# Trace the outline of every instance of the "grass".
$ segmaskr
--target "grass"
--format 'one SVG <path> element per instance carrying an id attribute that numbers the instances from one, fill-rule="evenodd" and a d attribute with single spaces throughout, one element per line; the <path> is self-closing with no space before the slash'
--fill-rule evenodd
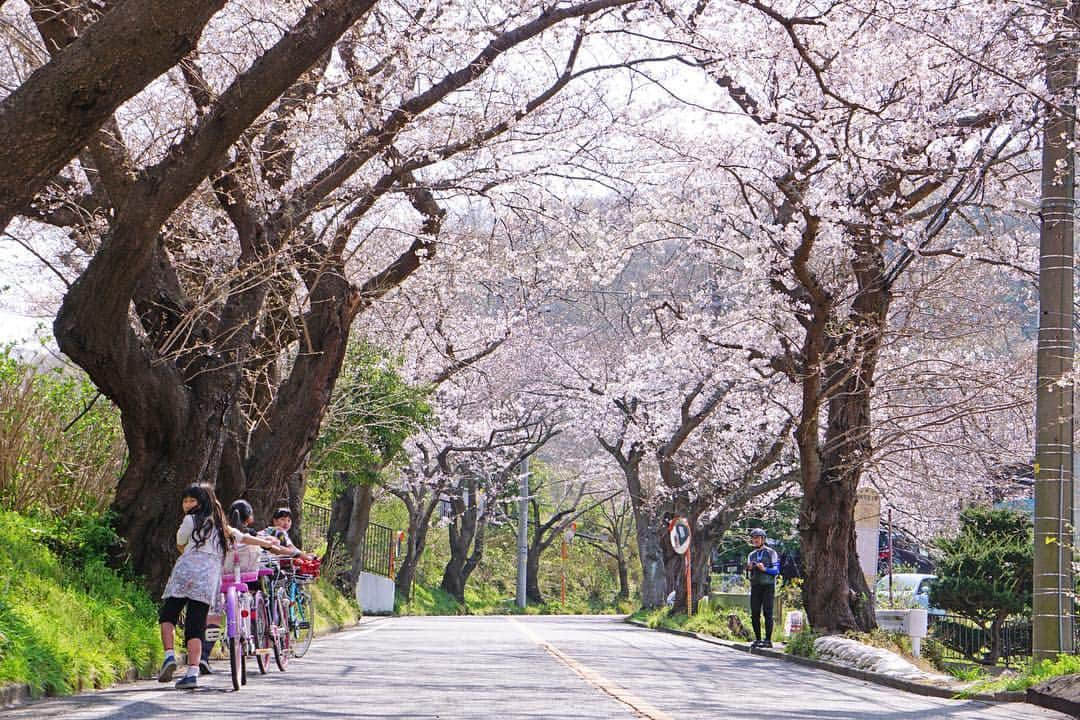
<path id="1" fill-rule="evenodd" d="M 118 576 L 98 558 L 78 563 L 63 562 L 44 542 L 51 530 L 40 523 L 12 512 L 2 512 L 0 518 L 0 683 L 26 683 L 36 697 L 45 694 L 68 694 L 84 688 L 100 687 L 116 682 L 132 667 L 145 674 L 153 670 L 161 656 L 155 605 L 141 587 Z"/>
<path id="2" fill-rule="evenodd" d="M 740 608 L 715 608 L 703 603 L 696 614 L 688 617 L 684 612 L 673 612 L 672 608 L 649 609 L 641 609 L 631 615 L 632 618 L 643 622 L 650 628 L 666 628 L 706 634 L 714 637 L 736 641 L 744 641 L 749 639 L 750 618 L 747 612 Z"/>
<path id="3" fill-rule="evenodd" d="M 1060 655 L 1055 659 L 1029 663 L 1021 667 L 1018 672 L 1012 673 L 1007 672 L 996 678 L 983 680 L 974 684 L 960 693 L 959 697 L 966 697 L 980 693 L 991 694 L 1004 691 L 1022 691 L 1040 684 L 1054 677 L 1065 675 L 1080 673 L 1080 656 L 1070 655 Z"/>
<path id="4" fill-rule="evenodd" d="M 317 635 L 355 624 L 359 616 L 359 610 L 353 599 L 348 597 L 324 578 L 320 578 L 318 581 L 308 586 L 311 593 L 315 611 L 315 631 Z"/>

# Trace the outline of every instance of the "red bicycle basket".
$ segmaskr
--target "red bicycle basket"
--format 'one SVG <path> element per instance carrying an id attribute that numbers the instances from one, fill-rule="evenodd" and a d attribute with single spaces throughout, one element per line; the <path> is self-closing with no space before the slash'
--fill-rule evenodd
<path id="1" fill-rule="evenodd" d="M 294 560 L 294 567 L 298 573 L 315 577 L 318 577 L 320 573 L 321 561 L 318 557 L 310 560 L 304 559 L 298 559 Z"/>

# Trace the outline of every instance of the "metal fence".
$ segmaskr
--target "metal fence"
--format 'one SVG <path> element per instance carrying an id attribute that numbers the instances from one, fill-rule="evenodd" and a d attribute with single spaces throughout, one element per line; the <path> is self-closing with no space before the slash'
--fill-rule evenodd
<path id="1" fill-rule="evenodd" d="M 369 523 L 361 550 L 362 554 L 361 561 L 363 570 L 374 574 L 384 575 L 392 578 L 395 572 L 396 532 L 390 528 L 374 523 Z"/>
<path id="2" fill-rule="evenodd" d="M 309 549 L 317 546 L 326 538 L 329 526 L 331 514 L 331 508 L 304 500 L 303 505 L 303 520 L 301 529 L 304 547 Z"/>
<path id="3" fill-rule="evenodd" d="M 950 615 L 929 615 L 928 635 L 940 644 L 943 657 L 947 659 L 982 661 L 991 654 L 993 643 L 993 637 L 990 630 L 985 630 L 966 618 Z M 997 630 L 999 655 L 998 662 L 1010 667 L 1032 656 L 1032 622 L 1023 618 L 1005 621 Z"/>

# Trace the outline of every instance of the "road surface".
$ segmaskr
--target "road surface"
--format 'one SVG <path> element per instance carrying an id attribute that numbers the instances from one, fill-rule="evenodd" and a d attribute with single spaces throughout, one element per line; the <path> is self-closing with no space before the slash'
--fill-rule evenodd
<path id="1" fill-rule="evenodd" d="M 781 661 L 760 657 L 678 636 L 638 628 L 611 617 L 525 616 L 521 617 L 444 617 L 376 619 L 357 628 L 315 641 L 308 656 L 291 664 L 287 673 L 254 674 L 241 692 L 232 692 L 224 663 L 194 691 L 176 691 L 169 685 L 145 681 L 69 698 L 51 699 L 0 712 L 0 720 L 134 720 L 144 718 L 224 718 L 281 717 L 282 709 L 293 708 L 297 718 L 328 720 L 351 718 L 417 718 L 505 720 L 588 720 L 615 719 L 680 720 L 841 719 L 896 720 L 903 718 L 954 720 L 1066 720 L 1067 716 L 1024 704 L 991 705 L 974 701 L 928 698 Z"/>

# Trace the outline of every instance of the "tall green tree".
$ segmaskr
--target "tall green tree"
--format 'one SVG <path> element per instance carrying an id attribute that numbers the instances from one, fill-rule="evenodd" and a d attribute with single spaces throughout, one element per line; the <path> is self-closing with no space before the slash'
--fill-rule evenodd
<path id="1" fill-rule="evenodd" d="M 359 550 L 367 528 L 374 488 L 381 483 L 382 471 L 399 458 L 405 440 L 430 421 L 431 408 L 427 400 L 429 388 L 410 385 L 399 372 L 401 362 L 368 342 L 351 343 L 346 356 L 344 370 L 338 382 L 311 459 L 311 469 L 332 474 L 334 497 L 328 541 L 331 548 L 341 541 L 350 555 L 352 576 L 356 578 L 360 570 L 361 555 Z"/>

